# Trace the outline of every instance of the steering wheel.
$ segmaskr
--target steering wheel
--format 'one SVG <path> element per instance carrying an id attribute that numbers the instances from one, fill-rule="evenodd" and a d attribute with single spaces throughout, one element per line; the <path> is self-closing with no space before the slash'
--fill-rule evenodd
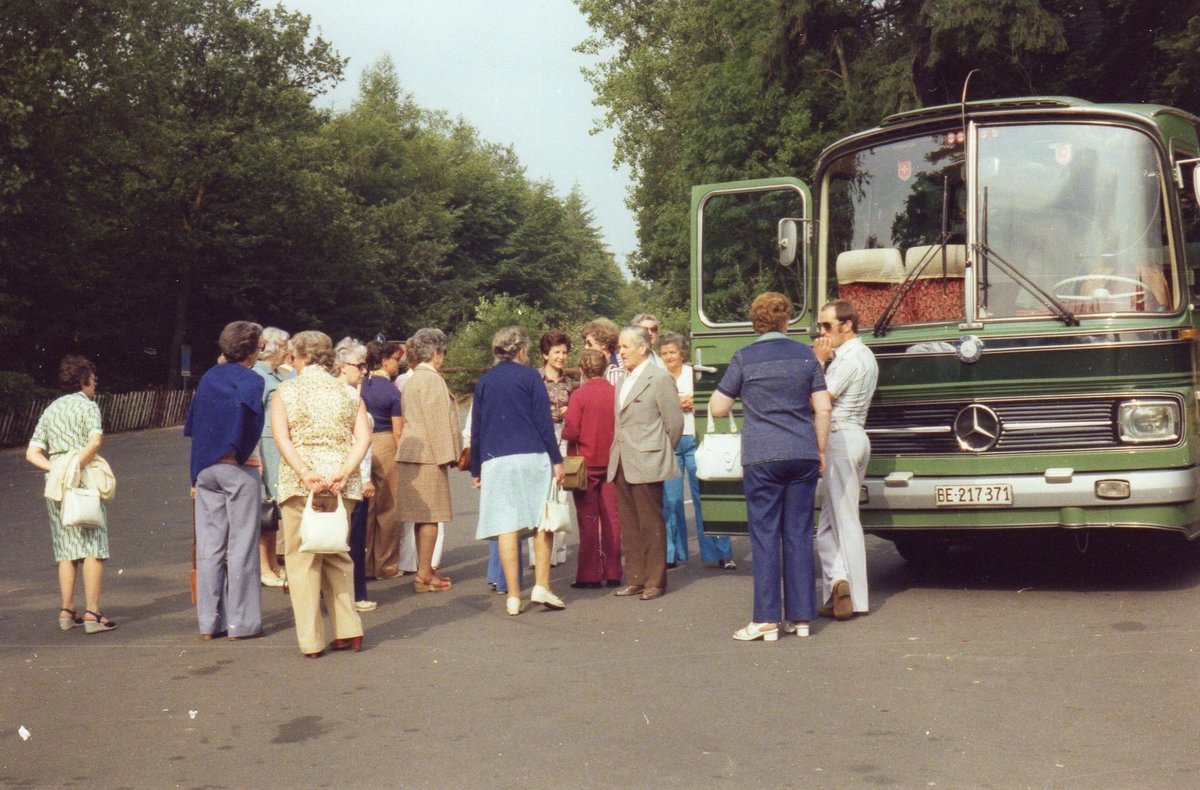
<path id="1" fill-rule="evenodd" d="M 1145 292 L 1145 285 L 1139 280 L 1124 276 L 1100 273 L 1096 274 L 1071 277 L 1059 281 L 1052 286 L 1051 292 L 1058 300 L 1087 301 L 1103 299 L 1124 299 L 1137 296 Z M 1085 295 L 1060 293 L 1060 289 L 1066 286 L 1095 280 L 1099 280 L 1133 286 L 1133 290 L 1121 293 L 1111 293 L 1105 288 L 1098 288 L 1090 294 Z"/>

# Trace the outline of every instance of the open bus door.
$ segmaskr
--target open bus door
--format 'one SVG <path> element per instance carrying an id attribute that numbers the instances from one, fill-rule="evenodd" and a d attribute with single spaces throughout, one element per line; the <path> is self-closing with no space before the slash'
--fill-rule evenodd
<path id="1" fill-rule="evenodd" d="M 755 339 L 748 315 L 751 302 L 758 294 L 772 290 L 789 296 L 795 308 L 789 333 L 807 341 L 817 308 L 812 275 L 813 205 L 809 186 L 793 178 L 772 178 L 693 187 L 691 207 L 691 359 L 695 372 L 695 407 L 697 442 L 706 430 L 707 403 L 735 351 Z M 705 532 L 713 534 L 746 534 L 746 511 L 741 481 L 700 481 Z M 735 405 L 734 414 L 740 423 L 740 405 Z"/>

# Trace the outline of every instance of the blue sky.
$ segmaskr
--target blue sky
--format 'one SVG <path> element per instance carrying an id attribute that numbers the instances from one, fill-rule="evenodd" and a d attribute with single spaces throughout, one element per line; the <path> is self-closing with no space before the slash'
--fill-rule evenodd
<path id="1" fill-rule="evenodd" d="M 584 18 L 571 0 L 281 0 L 284 6 L 312 17 L 312 27 L 350 59 L 344 83 L 318 99 L 319 106 L 347 110 L 357 95 L 361 70 L 386 55 L 392 57 L 402 86 L 421 106 L 464 118 L 488 141 L 512 146 L 532 178 L 550 181 L 563 196 L 577 183 L 591 206 L 596 223 L 620 264 L 636 246 L 634 219 L 624 203 L 629 183 L 628 170 L 613 170 L 613 134 L 608 130 L 592 136 L 603 109 L 592 104 L 594 93 L 579 69 L 595 60 L 572 50 L 591 34 Z"/>

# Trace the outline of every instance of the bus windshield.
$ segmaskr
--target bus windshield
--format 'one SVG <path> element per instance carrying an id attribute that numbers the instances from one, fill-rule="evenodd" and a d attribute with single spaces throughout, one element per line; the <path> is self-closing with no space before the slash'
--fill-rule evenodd
<path id="1" fill-rule="evenodd" d="M 976 288 L 977 320 L 1041 317 L 1075 320 L 1077 316 L 1174 310 L 1176 305 L 1162 202 L 1162 177 L 1152 142 L 1140 133 L 1120 126 L 1061 124 L 979 126 L 975 184 L 967 184 L 966 134 L 960 130 L 915 137 L 849 153 L 831 162 L 824 180 L 830 293 L 854 301 L 864 325 L 880 327 L 962 321 L 966 316 L 966 287 Z M 974 190 L 974 213 L 968 217 L 968 190 Z M 977 256 L 968 256 L 968 241 L 976 242 Z M 968 260 L 979 267 L 968 282 Z"/>

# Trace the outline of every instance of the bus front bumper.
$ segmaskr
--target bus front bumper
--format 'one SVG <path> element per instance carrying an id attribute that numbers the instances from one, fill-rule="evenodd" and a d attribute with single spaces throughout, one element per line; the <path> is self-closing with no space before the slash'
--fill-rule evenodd
<path id="1" fill-rule="evenodd" d="M 868 477 L 860 494 L 860 511 L 865 531 L 883 535 L 892 530 L 931 529 L 996 529 L 1058 527 L 1070 528 L 1115 527 L 1166 529 L 1196 536 L 1200 524 L 1196 500 L 1200 479 L 1197 468 L 1080 473 L 1069 469 L 1049 469 L 1040 475 L 921 477 L 900 470 L 883 477 Z"/>

